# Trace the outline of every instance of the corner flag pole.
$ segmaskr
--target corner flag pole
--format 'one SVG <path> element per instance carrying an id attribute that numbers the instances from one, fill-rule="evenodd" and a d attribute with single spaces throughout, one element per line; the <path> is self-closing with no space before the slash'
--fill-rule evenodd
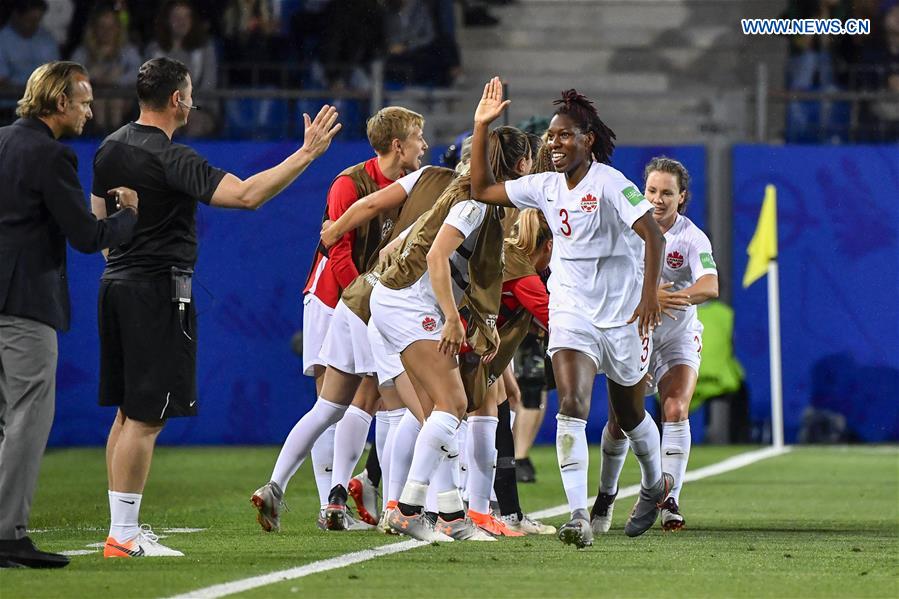
<path id="1" fill-rule="evenodd" d="M 778 261 L 774 259 L 769 262 L 767 275 L 769 338 L 770 383 L 772 420 L 772 442 L 775 448 L 784 448 L 783 400 L 782 385 L 781 340 L 780 323 L 779 288 Z"/>

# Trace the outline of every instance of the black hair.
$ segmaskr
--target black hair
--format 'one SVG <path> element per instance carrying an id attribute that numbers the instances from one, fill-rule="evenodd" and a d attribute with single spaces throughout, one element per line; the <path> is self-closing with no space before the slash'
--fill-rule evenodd
<path id="1" fill-rule="evenodd" d="M 646 166 L 644 172 L 644 183 L 652 172 L 656 171 L 671 174 L 675 176 L 679 187 L 679 191 L 684 193 L 684 202 L 680 204 L 677 209 L 678 213 L 684 214 L 690 199 L 690 193 L 689 189 L 690 181 L 690 175 L 686 168 L 681 162 L 664 156 L 654 157 Z"/>
<path id="2" fill-rule="evenodd" d="M 137 79 L 137 93 L 140 105 L 150 108 L 160 110 L 165 108 L 174 91 L 184 89 L 189 72 L 186 66 L 179 61 L 164 57 L 150 59 L 140 67 Z"/>
<path id="3" fill-rule="evenodd" d="M 608 164 L 615 147 L 616 134 L 600 119 L 594 104 L 590 99 L 572 89 L 563 92 L 561 99 L 556 100 L 552 103 L 559 106 L 553 115 L 565 115 L 572 119 L 577 127 L 581 129 L 584 133 L 593 132 L 595 137 L 594 143 L 591 147 L 591 153 L 595 160 L 602 163 Z"/>

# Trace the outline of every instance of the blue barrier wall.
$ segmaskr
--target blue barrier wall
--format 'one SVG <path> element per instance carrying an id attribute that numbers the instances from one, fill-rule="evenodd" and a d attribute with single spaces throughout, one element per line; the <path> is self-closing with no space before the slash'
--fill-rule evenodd
<path id="1" fill-rule="evenodd" d="M 744 291 L 740 285 L 746 263 L 746 248 L 755 228 L 766 184 L 775 184 L 778 194 L 779 255 L 785 428 L 788 443 L 797 441 L 804 411 L 810 407 L 844 414 L 853 439 L 873 442 L 899 440 L 899 353 L 896 348 L 899 337 L 899 227 L 892 202 L 899 184 L 899 146 L 864 147 L 742 146 L 733 149 L 734 220 L 733 267 L 736 351 L 745 367 L 750 388 L 752 420 L 770 426 L 770 405 L 766 279 L 762 279 Z"/>
<path id="2" fill-rule="evenodd" d="M 199 254 L 194 291 L 199 317 L 198 383 L 200 417 L 170 420 L 160 439 L 160 443 L 217 443 L 236 444 L 281 443 L 295 422 L 315 401 L 312 380 L 301 375 L 299 358 L 293 354 L 288 341 L 301 324 L 301 292 L 317 240 L 327 188 L 333 176 L 343 168 L 371 156 L 367 143 L 337 143 L 288 189 L 256 213 L 232 212 L 201 206 L 198 212 Z M 56 421 L 51 434 L 51 445 L 103 445 L 114 411 L 96 406 L 98 358 L 96 326 L 96 294 L 104 260 L 98 255 L 87 256 L 69 251 L 69 272 L 73 309 L 72 331 L 60 336 Z M 192 144 L 214 164 L 244 177 L 274 165 L 296 147 L 290 143 L 209 142 Z M 683 161 L 693 174 L 694 198 L 688 214 L 698 223 L 704 223 L 705 151 L 700 147 L 678 148 L 621 148 L 616 151 L 614 165 L 636 182 L 642 182 L 642 167 L 652 156 L 664 153 Z M 589 438 L 597 440 L 606 415 L 604 381 L 598 378 Z M 92 158 L 97 142 L 73 143 L 79 157 L 80 173 L 84 189 L 90 189 Z M 539 440 L 550 442 L 554 439 L 555 421 L 548 417 Z M 549 415 L 555 414 L 555 399 L 550 398 Z"/>

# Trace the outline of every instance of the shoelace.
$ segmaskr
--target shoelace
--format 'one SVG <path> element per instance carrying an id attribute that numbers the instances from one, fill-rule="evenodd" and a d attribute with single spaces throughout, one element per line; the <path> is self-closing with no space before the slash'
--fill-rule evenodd
<path id="1" fill-rule="evenodd" d="M 142 538 L 154 544 L 158 544 L 159 536 L 153 532 L 149 524 L 141 524 L 140 527 L 140 534 Z"/>

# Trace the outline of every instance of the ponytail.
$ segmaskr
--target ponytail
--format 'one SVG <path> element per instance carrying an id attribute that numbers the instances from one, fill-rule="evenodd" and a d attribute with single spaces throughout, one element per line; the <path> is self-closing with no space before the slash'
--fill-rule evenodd
<path id="1" fill-rule="evenodd" d="M 552 233 L 547 222 L 541 212 L 535 209 L 523 209 L 520 214 L 512 230 L 512 236 L 507 241 L 529 256 L 539 249 L 552 237 Z"/>

